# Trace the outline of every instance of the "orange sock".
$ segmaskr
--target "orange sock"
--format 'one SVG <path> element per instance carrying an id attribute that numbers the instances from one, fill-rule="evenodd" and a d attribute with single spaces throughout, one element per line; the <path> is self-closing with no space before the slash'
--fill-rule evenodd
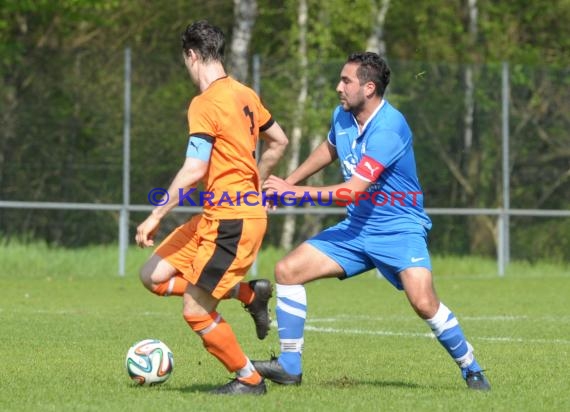
<path id="1" fill-rule="evenodd" d="M 189 326 L 202 338 L 203 344 L 207 351 L 217 358 L 224 365 L 228 371 L 237 373 L 240 380 L 252 384 L 257 384 L 261 381 L 261 377 L 258 372 L 254 369 L 249 360 L 244 354 L 230 325 L 217 312 L 213 312 L 207 315 L 195 316 L 189 316 L 185 315 L 184 317 Z"/>
<path id="2" fill-rule="evenodd" d="M 235 298 L 247 305 L 253 301 L 255 294 L 253 290 L 250 286 L 248 282 L 240 282 L 227 292 L 221 299 L 230 299 Z"/>
<path id="3" fill-rule="evenodd" d="M 171 278 L 167 281 L 153 286 L 153 293 L 154 293 L 160 296 L 183 296 L 186 290 L 187 286 L 189 282 L 180 275 L 176 275 Z"/>
<path id="4" fill-rule="evenodd" d="M 247 305 L 251 303 L 253 300 L 255 296 L 255 292 L 254 291 L 250 286 L 248 282 L 241 282 L 239 285 L 239 290 L 237 299 L 243 303 Z"/>

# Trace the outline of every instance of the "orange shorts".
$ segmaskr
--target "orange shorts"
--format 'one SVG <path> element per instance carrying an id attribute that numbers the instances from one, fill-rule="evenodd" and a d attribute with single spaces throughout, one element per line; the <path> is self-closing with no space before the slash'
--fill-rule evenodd
<path id="1" fill-rule="evenodd" d="M 244 278 L 256 257 L 262 242 L 267 226 L 267 219 L 209 219 L 201 215 L 196 215 L 187 222 L 174 230 L 156 249 L 155 253 L 179 270 L 186 280 L 208 292 L 215 298 L 221 299 L 226 293 L 230 289 Z"/>

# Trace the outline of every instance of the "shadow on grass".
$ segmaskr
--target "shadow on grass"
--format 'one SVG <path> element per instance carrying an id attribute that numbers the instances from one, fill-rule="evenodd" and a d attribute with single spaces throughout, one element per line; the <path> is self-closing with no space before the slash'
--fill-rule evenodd
<path id="1" fill-rule="evenodd" d="M 339 378 L 328 380 L 318 384 L 318 386 L 333 387 L 340 389 L 346 388 L 348 389 L 354 387 L 365 386 L 387 387 L 409 389 L 435 389 L 434 385 L 428 383 L 427 385 L 401 381 L 379 380 L 365 380 L 344 376 Z M 446 389 L 442 387 L 438 389 Z"/>
<path id="2" fill-rule="evenodd" d="M 295 385 L 280 385 L 267 380 L 266 381 L 272 388 L 286 388 L 313 387 L 317 386 L 340 389 L 361 386 L 367 386 L 388 387 L 412 389 L 419 389 L 434 388 L 434 385 L 421 385 L 414 383 L 399 381 L 364 380 L 350 378 L 345 376 L 345 377 L 330 380 L 322 382 L 313 382 L 304 384 L 299 386 Z M 173 391 L 185 393 L 206 393 L 217 388 L 224 384 L 193 384 L 195 385 L 183 386 L 178 386 L 162 387 L 161 390 L 169 391 Z"/>
<path id="3" fill-rule="evenodd" d="M 292 385 L 280 385 L 267 380 L 269 387 L 272 391 L 277 388 L 294 388 L 321 387 L 331 389 L 349 389 L 364 386 L 372 386 L 380 388 L 390 388 L 413 389 L 425 390 L 426 389 L 451 389 L 448 387 L 436 386 L 428 384 L 427 385 L 401 381 L 358 379 L 345 376 L 339 378 L 318 382 L 312 382 L 304 384 L 300 386 Z M 207 394 L 211 391 L 223 385 L 223 383 L 219 384 L 197 384 L 174 386 L 169 386 L 153 387 L 161 391 L 178 392 L 188 394 L 192 393 L 197 394 Z"/>
<path id="4" fill-rule="evenodd" d="M 190 385 L 181 386 L 170 388 L 170 390 L 186 394 L 206 394 L 222 385 L 222 384 L 194 384 Z"/>
<path id="5" fill-rule="evenodd" d="M 223 386 L 228 382 L 223 383 L 199 384 L 194 384 L 175 386 L 164 389 L 172 392 L 177 392 L 185 394 L 203 394 L 210 395 L 210 392 Z"/>
<path id="6" fill-rule="evenodd" d="M 348 389 L 360 386 L 374 386 L 384 388 L 390 387 L 408 389 L 423 389 L 430 388 L 430 386 L 422 385 L 418 385 L 413 383 L 394 381 L 382 381 L 360 380 L 351 380 L 349 382 L 342 379 L 314 384 L 305 384 L 300 386 L 292 385 L 281 385 L 273 383 L 270 383 L 268 387 L 271 391 L 281 388 L 285 389 L 294 388 L 320 387 L 343 389 Z M 202 393 L 206 394 L 222 385 L 199 384 L 187 386 L 166 389 L 171 391 L 175 391 L 188 394 L 191 393 Z"/>
<path id="7" fill-rule="evenodd" d="M 166 384 L 162 385 L 156 385 L 146 386 L 132 385 L 131 388 L 133 390 L 147 391 L 168 392 L 191 393 L 207 393 L 212 390 L 222 385 L 223 384 L 202 384 L 180 385 L 171 385 Z"/>

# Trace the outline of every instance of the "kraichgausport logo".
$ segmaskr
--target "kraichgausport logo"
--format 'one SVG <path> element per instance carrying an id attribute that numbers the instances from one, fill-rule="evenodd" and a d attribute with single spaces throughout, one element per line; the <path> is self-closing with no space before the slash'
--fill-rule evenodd
<path id="1" fill-rule="evenodd" d="M 243 192 L 238 191 L 231 193 L 225 191 L 218 195 L 208 191 L 199 191 L 195 188 L 187 190 L 180 188 L 178 192 L 178 206 L 212 207 L 229 206 L 263 206 L 270 205 L 293 206 L 347 206 L 353 204 L 357 206 L 363 202 L 371 202 L 374 206 L 407 207 L 415 207 L 418 203 L 418 197 L 423 195 L 422 191 L 409 191 L 405 192 L 399 191 L 390 192 L 378 191 L 364 191 L 354 192 L 346 188 L 339 189 L 335 192 L 317 192 L 317 196 L 312 196 L 308 191 L 299 196 L 294 192 L 272 193 L 251 191 Z M 163 188 L 152 188 L 148 194 L 148 202 L 154 206 L 162 206 L 169 202 L 169 192 Z"/>

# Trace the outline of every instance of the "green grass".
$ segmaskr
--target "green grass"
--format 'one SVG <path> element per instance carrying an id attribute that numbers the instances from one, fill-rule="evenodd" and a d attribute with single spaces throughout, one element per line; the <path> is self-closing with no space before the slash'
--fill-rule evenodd
<path id="1" fill-rule="evenodd" d="M 307 285 L 309 312 L 305 341 L 303 386 L 283 387 L 268 383 L 268 395 L 262 398 L 242 397 L 229 399 L 211 396 L 204 392 L 224 383 L 232 376 L 202 348 L 200 340 L 189 330 L 182 317 L 180 298 L 157 298 L 140 286 L 136 272 L 150 252 L 130 249 L 125 278 L 117 277 L 117 247 L 95 247 L 73 250 L 54 249 L 41 245 L 7 244 L 0 249 L 0 336 L 3 343 L 0 353 L 0 411 L 219 411 L 223 410 L 282 411 L 370 411 L 382 410 L 413 411 L 563 411 L 570 410 L 569 380 L 570 360 L 570 270 L 566 265 L 513 263 L 504 278 L 497 277 L 495 261 L 478 258 L 434 258 L 435 283 L 441 299 L 456 313 L 494 388 L 491 393 L 476 393 L 467 390 L 454 363 L 430 335 L 427 326 L 413 314 L 402 293 L 396 291 L 372 272 L 348 281 L 322 280 Z M 131 383 L 124 368 L 124 357 L 131 344 L 148 336 L 163 339 L 175 353 L 175 372 L 169 381 L 160 387 L 140 388 Z M 263 359 L 280 346 L 274 329 L 265 341 L 257 341 L 252 322 L 237 301 L 222 302 L 219 310 L 230 323 L 247 354 L 253 359 Z M 268 249 L 259 258 L 259 272 L 268 275 L 280 252 Z"/>

